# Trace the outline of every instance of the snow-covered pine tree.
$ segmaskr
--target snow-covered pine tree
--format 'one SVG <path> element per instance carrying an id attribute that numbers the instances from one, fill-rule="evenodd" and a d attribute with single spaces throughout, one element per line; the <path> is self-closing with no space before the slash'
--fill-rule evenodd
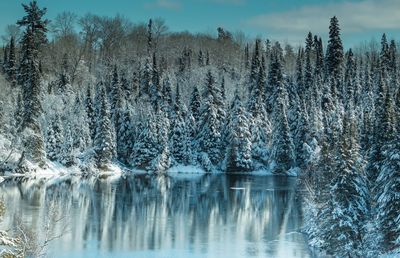
<path id="1" fill-rule="evenodd" d="M 201 153 L 201 162 L 204 168 L 209 171 L 213 170 L 216 165 L 221 161 L 222 153 L 221 154 L 222 130 L 222 126 L 225 113 L 223 106 L 222 96 L 216 87 L 214 78 L 210 70 L 208 71 L 206 77 L 206 86 L 204 90 L 202 99 L 203 99 L 200 110 L 200 117 L 198 122 L 197 120 L 198 130 L 197 139 L 198 149 Z"/>
<path id="2" fill-rule="evenodd" d="M 269 120 L 265 104 L 265 99 L 266 75 L 264 68 L 261 64 L 259 70 L 257 77 L 257 83 L 250 94 L 247 106 L 248 113 L 250 116 L 248 123 L 251 132 L 252 154 L 252 158 L 254 162 L 254 165 L 261 166 L 266 166 L 267 164 L 270 140 L 271 128 L 270 120 Z"/>
<path id="3" fill-rule="evenodd" d="M 134 71 L 132 75 L 131 82 L 132 95 L 132 99 L 126 101 L 132 101 L 136 99 L 138 97 L 140 88 L 140 72 L 138 72 Z"/>
<path id="4" fill-rule="evenodd" d="M 127 164 L 129 161 L 129 157 L 132 151 L 132 146 L 134 145 L 130 142 L 133 140 L 133 130 L 132 117 L 131 112 L 128 106 L 125 103 L 125 107 L 119 117 L 118 126 L 116 127 L 117 139 L 117 156 L 118 160 L 122 162 Z"/>
<path id="5" fill-rule="evenodd" d="M 355 83 L 354 79 L 356 76 L 356 65 L 353 53 L 351 48 L 350 48 L 346 55 L 347 59 L 345 71 L 344 86 L 340 93 L 341 98 L 344 104 L 346 110 L 348 110 L 350 106 L 354 106 L 354 102 L 356 91 L 354 81 Z"/>
<path id="6" fill-rule="evenodd" d="M 92 142 L 92 138 L 89 126 L 88 116 L 86 112 L 86 107 L 85 102 L 81 100 L 80 94 L 76 94 L 74 103 L 73 108 L 67 119 L 70 123 L 71 137 L 72 135 L 73 142 L 74 156 L 78 152 L 83 152 L 91 146 Z"/>
<path id="7" fill-rule="evenodd" d="M 26 156 L 40 166 L 45 166 L 45 153 L 43 136 L 39 119 L 42 113 L 40 94 L 41 85 L 39 66 L 39 50 L 42 44 L 47 42 L 46 36 L 48 20 L 42 20 L 47 10 L 39 8 L 36 1 L 32 1 L 27 5 L 23 4 L 26 15 L 16 23 L 21 27 L 25 27 L 25 31 L 22 38 L 21 45 L 22 57 L 19 69 L 20 75 L 20 84 L 22 85 L 24 104 L 24 116 L 22 126 L 23 139 Z"/>
<path id="8" fill-rule="evenodd" d="M 94 141 L 94 145 L 96 154 L 97 162 L 97 166 L 101 169 L 106 169 L 108 164 L 110 164 L 112 160 L 114 151 L 112 146 L 115 146 L 113 142 L 112 129 L 112 125 L 110 119 L 110 109 L 104 87 L 99 88 L 99 95 L 100 105 L 97 116 L 96 133 Z"/>
<path id="9" fill-rule="evenodd" d="M 189 103 L 191 114 L 193 115 L 195 122 L 199 121 L 200 116 L 200 112 L 201 100 L 200 94 L 198 89 L 197 86 L 194 86 L 191 96 L 190 101 L 190 105 Z"/>
<path id="10" fill-rule="evenodd" d="M 370 183 L 374 185 L 377 178 L 379 174 L 382 158 L 382 152 L 381 147 L 387 142 L 386 127 L 388 124 L 384 122 L 386 116 L 387 110 L 385 110 L 385 103 L 390 103 L 390 101 L 386 100 L 387 92 L 385 67 L 380 67 L 380 72 L 378 76 L 377 89 L 375 93 L 375 102 L 374 106 L 375 110 L 374 116 L 375 120 L 371 142 L 372 143 L 369 150 L 368 157 L 367 175 Z"/>
<path id="11" fill-rule="evenodd" d="M 22 129 L 21 128 L 23 120 L 24 110 L 24 104 L 21 92 L 18 92 L 16 105 L 15 110 L 15 123 L 14 125 L 17 132 L 18 132 Z"/>
<path id="12" fill-rule="evenodd" d="M 96 132 L 96 117 L 95 110 L 93 105 L 93 101 L 92 97 L 91 88 L 92 87 L 88 86 L 87 89 L 85 101 L 85 107 L 88 125 L 92 142 L 94 141 Z"/>
<path id="13" fill-rule="evenodd" d="M 326 71 L 328 77 L 332 77 L 336 80 L 340 80 L 342 71 L 342 66 L 344 58 L 343 46 L 340 34 L 339 22 L 336 16 L 335 16 L 330 19 L 329 34 L 329 38 L 327 47 L 326 58 Z"/>
<path id="14" fill-rule="evenodd" d="M 166 76 L 163 80 L 163 86 L 161 92 L 161 102 L 159 106 L 167 113 L 169 119 L 172 120 L 174 116 L 174 110 L 173 112 L 174 106 L 172 92 L 171 85 L 171 81 L 169 76 L 167 74 Z"/>
<path id="15" fill-rule="evenodd" d="M 368 210 L 367 203 L 368 192 L 367 187 L 366 178 L 363 172 L 363 163 L 359 151 L 359 146 L 357 140 L 356 124 L 351 108 L 345 115 L 343 123 L 343 132 L 340 137 L 340 142 L 335 163 L 335 173 L 331 175 L 332 179 L 329 186 L 330 192 L 325 212 L 326 217 L 322 231 L 322 235 L 325 242 L 324 246 L 328 253 L 336 255 L 340 257 L 362 257 L 363 252 L 362 248 L 363 230 L 366 215 Z"/>
<path id="16" fill-rule="evenodd" d="M 400 228 L 398 225 L 398 212 L 400 203 L 400 199 L 398 195 L 400 188 L 399 176 L 400 172 L 400 150 L 399 137 L 396 128 L 395 115 L 392 98 L 388 89 L 385 100 L 384 114 L 380 122 L 383 126 L 379 129 L 384 131 L 385 136 L 381 143 L 381 160 L 376 164 L 378 176 L 375 187 L 378 219 L 379 225 L 383 235 L 383 241 L 381 244 L 385 251 L 389 251 L 400 246 Z"/>
<path id="17" fill-rule="evenodd" d="M 138 92 L 138 97 L 147 96 L 151 95 L 150 94 L 151 89 L 152 85 L 152 74 L 153 76 L 152 66 L 149 58 L 146 58 L 144 66 L 141 71 L 139 93 Z"/>
<path id="18" fill-rule="evenodd" d="M 147 54 L 150 55 L 153 50 L 153 22 L 150 18 L 147 27 Z"/>
<path id="19" fill-rule="evenodd" d="M 274 91 L 273 96 L 274 109 L 273 110 L 273 131 L 271 159 L 274 163 L 273 169 L 275 173 L 286 173 L 294 164 L 294 158 L 293 145 L 290 133 L 287 116 L 287 92 L 285 88 L 281 62 L 277 55 L 273 55 L 271 60 L 269 84 L 273 87 Z"/>
<path id="20" fill-rule="evenodd" d="M 171 156 L 169 146 L 170 125 L 170 121 L 168 118 L 168 114 L 161 109 L 157 109 L 155 118 L 156 130 L 156 146 L 157 150 L 156 154 L 155 159 L 151 161 L 151 162 L 147 168 L 148 170 L 153 171 L 157 173 L 162 173 L 166 171 L 170 167 L 171 163 Z"/>
<path id="21" fill-rule="evenodd" d="M 155 111 L 162 107 L 160 106 L 161 102 L 163 98 L 162 93 L 162 91 L 160 83 L 160 77 L 159 75 L 157 61 L 155 53 L 153 53 L 153 58 L 152 67 L 151 72 L 152 70 L 151 78 L 151 82 L 150 86 L 149 91 L 150 100 Z"/>
<path id="22" fill-rule="evenodd" d="M 304 93 L 305 89 L 304 84 L 303 66 L 303 62 L 304 50 L 300 46 L 296 60 L 296 92 L 294 93 L 300 97 L 299 95 Z M 303 97 L 302 100 L 303 102 Z"/>
<path id="23" fill-rule="evenodd" d="M 68 123 L 65 127 L 64 134 L 64 141 L 62 145 L 60 159 L 60 163 L 67 167 L 69 167 L 75 164 L 76 163 L 74 155 L 74 142 L 73 133 L 71 129 L 71 125 L 69 124 Z"/>
<path id="24" fill-rule="evenodd" d="M 309 103 L 311 103 L 310 101 L 306 101 L 306 97 L 307 98 L 312 95 L 313 82 L 314 76 L 312 64 L 313 46 L 313 37 L 311 32 L 309 32 L 307 37 L 306 40 L 305 57 L 304 78 L 304 91 L 300 92 L 299 97 L 308 105 L 306 106 L 309 110 L 310 106 Z"/>
<path id="25" fill-rule="evenodd" d="M 175 103 L 175 112 L 173 124 L 172 126 L 170 150 L 174 160 L 176 163 L 181 164 L 187 165 L 191 162 L 192 156 L 191 141 L 191 137 L 190 126 L 187 122 L 187 118 L 188 114 L 187 109 L 185 105 L 182 101 L 179 89 L 179 85 L 177 85 Z"/>
<path id="26" fill-rule="evenodd" d="M 154 114 L 150 113 L 146 115 L 146 119 L 140 124 L 142 125 L 139 129 L 139 134 L 136 141 L 134 143 L 133 148 L 133 152 L 131 153 L 130 164 L 138 168 L 145 169 L 149 166 L 151 161 L 157 157 L 158 151 L 157 131 L 156 118 Z"/>
<path id="27" fill-rule="evenodd" d="M 126 72 L 124 71 L 123 71 L 120 76 L 120 82 L 123 100 L 126 101 L 130 102 L 133 98 L 134 95 L 133 90 L 133 83 L 130 83 L 127 78 L 126 76 Z"/>
<path id="28" fill-rule="evenodd" d="M 111 115 L 113 124 L 116 125 L 117 121 L 119 120 L 118 116 L 122 108 L 123 104 L 123 99 L 121 85 L 119 78 L 117 66 L 115 64 L 112 76 L 111 89 Z"/>
<path id="29" fill-rule="evenodd" d="M 293 102 L 294 106 L 288 112 L 293 116 L 289 120 L 294 124 L 290 124 L 291 129 L 295 155 L 296 165 L 304 170 L 310 157 L 311 153 L 310 154 L 311 149 L 309 145 L 310 143 L 310 127 L 308 119 L 304 105 L 302 105 L 299 99 L 298 99 Z"/>
<path id="30" fill-rule="evenodd" d="M 390 69 L 390 56 L 389 47 L 387 39 L 386 34 L 384 33 L 381 38 L 381 46 L 380 57 L 380 61 L 381 69 L 382 69 L 386 72 L 388 72 Z"/>
<path id="31" fill-rule="evenodd" d="M 261 45 L 261 41 L 260 39 L 256 39 L 254 53 L 253 51 L 253 56 L 251 62 L 250 74 L 249 87 L 249 95 L 251 95 L 253 90 L 256 86 L 258 80 L 258 76 L 261 64 L 261 54 L 260 47 L 261 49 L 260 43 Z"/>
<path id="32" fill-rule="evenodd" d="M 56 114 L 54 118 L 51 119 L 51 122 L 47 128 L 47 132 L 46 147 L 47 157 L 52 161 L 61 161 L 62 147 L 64 140 L 64 132 L 59 114 Z"/>
<path id="33" fill-rule="evenodd" d="M 247 171 L 252 169 L 252 141 L 250 129 L 249 124 L 249 115 L 246 110 L 243 106 L 240 99 L 238 91 L 236 89 L 230 111 L 230 115 L 226 130 L 227 130 L 227 139 L 228 145 L 226 151 L 226 171 L 228 172 Z"/>

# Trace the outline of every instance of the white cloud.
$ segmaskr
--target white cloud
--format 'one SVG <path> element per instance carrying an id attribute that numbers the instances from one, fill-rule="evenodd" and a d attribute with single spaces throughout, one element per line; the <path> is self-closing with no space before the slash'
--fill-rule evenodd
<path id="1" fill-rule="evenodd" d="M 372 30 L 391 30 L 400 28 L 400 17 L 399 13 L 400 7 L 400 0 L 366 0 L 357 2 L 345 2 L 329 4 L 312 5 L 304 6 L 298 9 L 275 13 L 259 15 L 244 21 L 244 25 L 264 29 L 268 32 L 272 32 L 277 34 L 290 33 L 296 34 L 301 32 L 304 36 L 309 30 L 314 33 L 325 34 L 328 29 L 330 17 L 336 15 L 338 19 L 343 32 L 347 33 L 360 32 L 364 32 Z"/>
<path id="2" fill-rule="evenodd" d="M 180 10 L 181 8 L 181 4 L 178 2 L 171 0 L 156 0 L 155 2 L 147 3 L 145 5 L 146 8 L 156 8 L 174 10 Z"/>

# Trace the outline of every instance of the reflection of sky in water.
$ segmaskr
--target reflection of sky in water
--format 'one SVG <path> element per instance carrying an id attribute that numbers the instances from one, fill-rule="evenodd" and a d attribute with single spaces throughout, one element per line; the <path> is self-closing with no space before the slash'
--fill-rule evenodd
<path id="1" fill-rule="evenodd" d="M 69 228 L 62 238 L 52 242 L 50 257 L 170 257 L 174 258 L 189 257 L 309 257 L 308 250 L 302 235 L 298 231 L 301 226 L 301 214 L 299 201 L 295 197 L 294 187 L 296 178 L 278 177 L 207 175 L 190 179 L 186 178 L 154 177 L 143 175 L 124 179 L 106 180 L 71 178 L 54 182 L 42 180 L 31 180 L 17 183 L 8 181 L 1 189 L 0 194 L 5 200 L 9 211 L 1 227 L 10 228 L 14 221 L 14 215 L 21 215 L 26 223 L 37 231 L 41 230 L 45 212 L 44 203 L 54 199 L 57 209 L 65 213 L 69 211 Z"/>

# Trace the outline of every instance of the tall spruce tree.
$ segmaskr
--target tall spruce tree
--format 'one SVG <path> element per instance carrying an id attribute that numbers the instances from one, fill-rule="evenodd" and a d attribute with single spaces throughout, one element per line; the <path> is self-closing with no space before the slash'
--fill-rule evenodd
<path id="1" fill-rule="evenodd" d="M 202 152 L 200 160 L 203 166 L 206 170 L 212 170 L 221 160 L 222 155 L 221 151 L 222 135 L 222 126 L 225 113 L 223 106 L 222 96 L 216 87 L 214 77 L 210 71 L 208 71 L 206 77 L 206 86 L 203 93 L 203 102 L 200 109 L 200 118 L 197 124 L 199 132 L 197 136 L 198 148 L 200 152 Z"/>
<path id="2" fill-rule="evenodd" d="M 181 98 L 179 87 L 179 84 L 176 89 L 175 108 L 175 113 L 173 125 L 172 129 L 171 142 L 171 151 L 173 158 L 176 163 L 181 164 L 188 165 L 191 161 L 192 157 L 191 142 L 190 125 L 186 123 L 188 122 L 187 119 L 188 114 L 187 109 Z"/>
<path id="3" fill-rule="evenodd" d="M 227 172 L 247 171 L 252 168 L 252 142 L 250 129 L 249 125 L 248 114 L 242 104 L 239 95 L 238 91 L 236 91 L 231 107 L 230 114 L 230 118 L 228 122 L 227 129 L 228 133 L 227 137 L 227 141 L 229 144 L 226 151 L 226 168 Z"/>
<path id="4" fill-rule="evenodd" d="M 380 168 L 376 172 L 380 174 L 377 177 L 376 188 L 377 198 L 376 198 L 379 227 L 383 235 L 382 245 L 385 251 L 389 251 L 400 246 L 400 228 L 398 225 L 398 212 L 400 203 L 400 199 L 398 195 L 400 191 L 399 172 L 400 174 L 400 149 L 399 138 L 395 122 L 395 115 L 392 98 L 388 91 L 385 101 L 385 112 L 381 121 L 382 125 L 381 130 L 385 130 L 385 137 L 381 147 L 381 161 L 376 165 Z"/>
<path id="5" fill-rule="evenodd" d="M 359 147 L 357 141 L 355 120 L 351 110 L 345 114 L 343 125 L 343 132 L 340 137 L 340 141 L 337 153 L 337 158 L 334 164 L 336 173 L 332 175 L 332 179 L 329 187 L 330 191 L 327 207 L 326 216 L 322 233 L 323 238 L 326 242 L 326 248 L 329 253 L 343 257 L 362 257 L 362 241 L 363 227 L 367 210 L 367 193 L 368 195 L 366 180 L 363 173 L 363 164 L 360 160 Z"/>
<path id="6" fill-rule="evenodd" d="M 19 69 L 20 77 L 20 82 L 22 86 L 24 105 L 24 113 L 22 127 L 24 138 L 25 151 L 28 157 L 41 166 L 44 166 L 45 158 L 44 142 L 40 123 L 39 119 L 42 113 L 41 100 L 40 102 L 41 83 L 39 67 L 39 54 L 41 46 L 47 42 L 46 36 L 48 20 L 43 18 L 46 12 L 46 8 L 42 9 L 39 8 L 35 0 L 26 5 L 22 4 L 26 14 L 21 20 L 16 23 L 21 27 L 25 27 L 25 31 L 22 38 L 21 45 L 22 57 Z"/>
<path id="7" fill-rule="evenodd" d="M 107 168 L 107 166 L 111 163 L 113 156 L 114 151 L 112 146 L 114 146 L 112 132 L 112 125 L 110 119 L 110 108 L 104 88 L 102 87 L 99 94 L 100 102 L 100 106 L 98 110 L 96 128 L 96 133 L 94 143 L 97 161 L 97 166 L 101 169 Z"/>
<path id="8" fill-rule="evenodd" d="M 327 76 L 335 78 L 337 81 L 341 77 L 343 61 L 344 57 L 343 46 L 340 34 L 339 22 L 336 16 L 335 16 L 330 19 L 329 34 L 329 38 L 327 47 L 326 58 L 326 68 Z"/>
<path id="9" fill-rule="evenodd" d="M 287 93 L 283 77 L 281 61 L 276 54 L 272 58 L 270 70 L 270 77 L 269 84 L 274 88 L 273 99 L 274 104 L 273 115 L 273 138 L 272 145 L 271 160 L 275 163 L 274 172 L 279 173 L 286 173 L 294 164 L 294 154 L 293 145 L 290 133 L 287 116 Z"/>

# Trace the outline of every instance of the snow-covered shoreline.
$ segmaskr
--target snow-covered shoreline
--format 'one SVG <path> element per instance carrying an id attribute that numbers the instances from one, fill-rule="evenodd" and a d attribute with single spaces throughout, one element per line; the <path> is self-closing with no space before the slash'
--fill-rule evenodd
<path id="1" fill-rule="evenodd" d="M 294 177 L 298 176 L 299 172 L 298 168 L 290 169 L 287 174 L 284 175 L 271 173 L 273 171 L 266 169 L 262 169 L 251 171 L 225 172 L 218 170 L 209 172 L 197 166 L 189 165 L 175 165 L 165 171 L 157 173 L 135 168 L 129 168 L 115 163 L 107 165 L 107 168 L 100 170 L 95 168 L 89 173 L 81 169 L 77 166 L 66 167 L 56 162 L 46 162 L 46 168 L 41 168 L 33 164 L 29 164 L 29 172 L 24 174 L 20 173 L 6 172 L 0 177 L 0 184 L 6 178 L 18 177 L 31 178 L 62 178 L 66 176 L 91 176 L 100 178 L 111 177 L 116 177 L 134 175 L 154 174 L 155 175 L 167 175 L 172 177 L 199 176 L 208 174 L 219 175 L 238 175 L 261 176 L 283 176 Z"/>

